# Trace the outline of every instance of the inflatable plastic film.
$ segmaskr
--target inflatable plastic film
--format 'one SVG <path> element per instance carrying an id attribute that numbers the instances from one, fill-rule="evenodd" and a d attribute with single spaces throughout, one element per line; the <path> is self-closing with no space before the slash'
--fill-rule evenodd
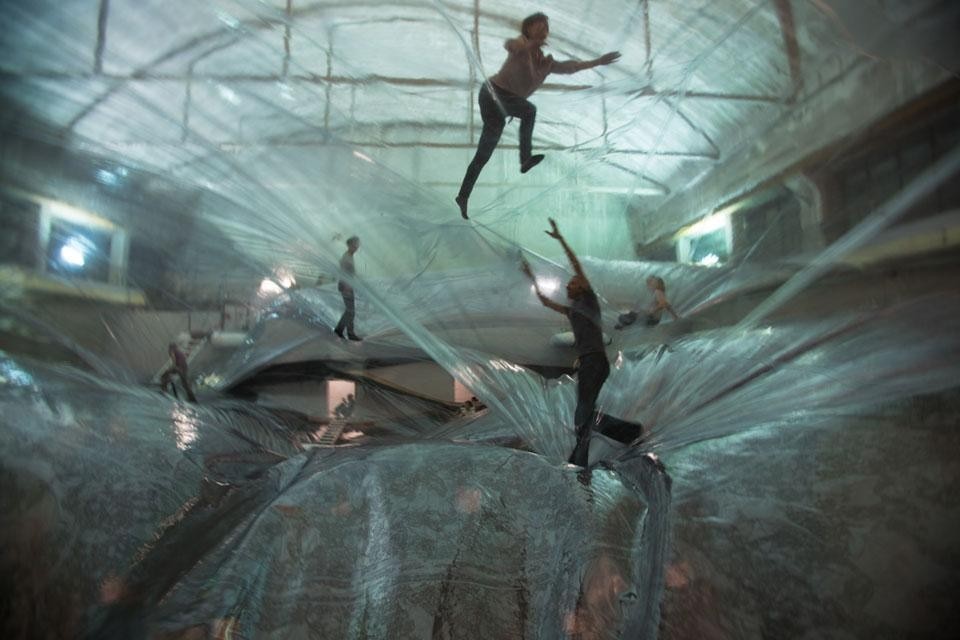
<path id="1" fill-rule="evenodd" d="M 449 637 L 561 636 L 578 630 L 594 637 L 654 637 L 668 530 L 669 481 L 658 462 L 648 457 L 596 470 L 589 482 L 535 454 L 508 448 L 441 441 L 407 441 L 362 447 L 305 449 L 296 443 L 296 427 L 244 406 L 227 403 L 193 407 L 129 388 L 108 385 L 70 372 L 3 360 L 4 567 L 15 591 L 7 629 L 43 636 L 121 638 L 188 637 L 193 628 L 228 630 L 239 637 L 427 637 L 441 629 Z"/>

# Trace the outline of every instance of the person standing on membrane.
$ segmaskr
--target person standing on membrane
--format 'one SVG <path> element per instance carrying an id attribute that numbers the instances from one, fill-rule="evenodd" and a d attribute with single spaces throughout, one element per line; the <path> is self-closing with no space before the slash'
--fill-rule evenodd
<path id="1" fill-rule="evenodd" d="M 171 362 L 171 366 L 162 374 L 161 381 L 161 389 L 165 392 L 171 390 L 176 397 L 176 390 L 172 380 L 175 375 L 179 377 L 188 401 L 194 403 L 198 402 L 196 398 L 189 381 L 188 366 L 188 358 L 174 341 L 168 344 L 168 352 Z"/>
<path id="2" fill-rule="evenodd" d="M 522 270 L 533 283 L 537 297 L 544 306 L 567 316 L 572 327 L 575 339 L 574 346 L 578 355 L 577 380 L 577 404 L 574 417 L 577 442 L 568 462 L 583 467 L 588 467 L 589 447 L 591 432 L 591 422 L 594 416 L 596 401 L 603 384 L 609 375 L 610 367 L 605 351 L 599 302 L 577 258 L 559 231 L 556 222 L 550 218 L 551 229 L 545 233 L 558 240 L 566 253 L 574 272 L 566 287 L 568 297 L 571 302 L 570 306 L 557 303 L 543 295 L 527 260 L 522 260 Z"/>
<path id="3" fill-rule="evenodd" d="M 344 302 L 345 309 L 334 331 L 342 340 L 344 330 L 346 330 L 348 339 L 355 342 L 363 339 L 354 332 L 355 308 L 355 297 L 353 288 L 349 281 L 341 277 L 338 283 L 338 288 Z M 343 255 L 339 264 L 341 273 L 352 278 L 355 274 L 354 255 L 360 247 L 360 239 L 356 236 L 352 236 L 346 240 L 347 250 Z"/>
<path id="4" fill-rule="evenodd" d="M 506 41 L 504 45 L 508 55 L 499 72 L 484 82 L 479 93 L 479 104 L 483 126 L 476 153 L 467 170 L 455 201 L 463 218 L 467 219 L 468 200 L 481 171 L 490 158 L 499 141 L 508 116 L 520 118 L 520 157 L 521 173 L 526 173 L 544 159 L 542 154 L 532 155 L 532 136 L 536 113 L 536 107 L 526 99 L 543 84 L 549 73 L 569 74 L 614 62 L 620 57 L 620 52 L 611 52 L 591 61 L 556 61 L 552 55 L 545 56 L 541 48 L 549 35 L 549 23 L 546 14 L 534 13 L 523 20 L 519 37 Z"/>

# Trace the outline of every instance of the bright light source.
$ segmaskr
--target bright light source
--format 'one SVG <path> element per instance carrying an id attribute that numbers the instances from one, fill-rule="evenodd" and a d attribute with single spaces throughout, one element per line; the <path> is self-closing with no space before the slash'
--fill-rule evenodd
<path id="1" fill-rule="evenodd" d="M 274 281 L 280 285 L 284 289 L 288 289 L 296 283 L 294 275 L 287 269 L 282 267 L 280 267 L 274 270 Z"/>
<path id="2" fill-rule="evenodd" d="M 364 154 L 356 150 L 352 152 L 354 156 L 369 163 L 373 163 L 374 162 L 371 158 Z"/>
<path id="3" fill-rule="evenodd" d="M 238 29 L 241 24 L 240 20 L 232 15 L 222 11 L 220 11 L 217 16 L 220 21 L 228 27 L 232 29 Z"/>
<path id="4" fill-rule="evenodd" d="M 259 287 L 259 293 L 263 296 L 270 296 L 279 294 L 295 285 L 296 281 L 293 273 L 284 267 L 278 267 L 273 270 L 274 275 L 270 278 L 264 278 Z"/>
<path id="5" fill-rule="evenodd" d="M 541 292 L 545 295 L 549 295 L 556 292 L 559 288 L 560 283 L 558 279 L 554 278 L 537 278 L 537 284 Z"/>
<path id="6" fill-rule="evenodd" d="M 242 102 L 234 90 L 224 85 L 220 84 L 217 87 L 219 95 L 226 101 L 233 105 L 238 105 Z"/>
<path id="7" fill-rule="evenodd" d="M 282 292 L 283 288 L 271 278 L 264 278 L 259 287 L 259 293 L 262 295 L 276 295 Z"/>
<path id="8" fill-rule="evenodd" d="M 59 257 L 64 264 L 73 267 L 83 267 L 85 264 L 85 246 L 84 239 L 77 237 L 72 237 L 60 248 Z"/>
<path id="9" fill-rule="evenodd" d="M 676 234 L 675 238 L 690 237 L 696 237 L 706 235 L 715 231 L 729 227 L 730 223 L 730 216 L 728 210 L 723 210 L 706 217 L 695 223 L 682 229 Z"/>
<path id="10" fill-rule="evenodd" d="M 291 86 L 283 82 L 278 82 L 277 84 L 280 96 L 282 98 L 288 101 L 295 101 L 296 99 Z"/>
<path id="11" fill-rule="evenodd" d="M 96 179 L 101 183 L 110 186 L 114 186 L 118 183 L 119 179 L 116 174 L 105 169 L 98 169 L 96 173 Z"/>
<path id="12" fill-rule="evenodd" d="M 719 256 L 712 253 L 705 256 L 699 260 L 697 264 L 705 266 L 713 266 L 718 264 L 720 260 Z"/>

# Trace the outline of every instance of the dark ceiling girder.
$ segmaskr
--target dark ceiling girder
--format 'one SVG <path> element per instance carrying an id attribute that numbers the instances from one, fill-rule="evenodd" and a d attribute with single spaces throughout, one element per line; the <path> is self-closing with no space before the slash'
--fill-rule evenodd
<path id="1" fill-rule="evenodd" d="M 135 73 L 127 75 L 40 71 L 27 74 L 0 71 L 0 80 L 22 80 L 32 78 L 48 80 L 67 80 L 71 81 L 97 79 L 113 80 L 117 82 L 142 81 L 186 81 L 190 79 L 197 81 L 240 82 L 274 84 L 278 82 L 295 81 L 320 85 L 362 85 L 374 83 L 382 83 L 394 86 L 431 87 L 469 89 L 472 85 L 467 81 L 426 78 L 410 78 L 374 75 L 355 77 L 311 74 L 282 76 L 278 75 L 246 74 L 195 74 L 191 75 L 158 73 Z M 784 98 L 776 96 L 675 90 L 660 90 L 648 85 L 628 93 L 641 97 L 660 97 L 728 101 L 740 101 L 784 104 Z M 597 89 L 594 85 L 576 85 L 545 83 L 538 91 L 571 92 Z"/>
<path id="2" fill-rule="evenodd" d="M 381 140 L 369 141 L 342 138 L 293 140 L 284 138 L 253 142 L 228 142 L 214 143 L 222 149 L 236 149 L 270 147 L 304 147 L 338 145 L 347 145 L 361 147 L 390 148 L 428 148 L 451 149 L 474 149 L 476 145 L 468 143 L 448 142 L 412 141 L 385 142 Z M 607 147 L 588 147 L 551 144 L 538 144 L 536 148 L 548 151 L 564 151 L 580 153 L 594 153 L 601 152 L 607 155 L 623 155 L 680 157 L 714 161 L 718 159 L 715 155 L 708 153 L 674 150 L 657 151 L 634 149 L 619 149 Z M 518 150 L 520 146 L 513 144 L 500 144 L 497 149 Z"/>
<path id="3" fill-rule="evenodd" d="M 404 87 L 431 87 L 475 89 L 475 81 L 441 80 L 426 78 L 407 78 L 373 75 L 357 78 L 333 75 L 329 66 L 325 75 L 310 74 L 288 75 L 293 20 L 306 16 L 365 6 L 381 9 L 386 5 L 378 0 L 352 0 L 319 3 L 296 9 L 292 8 L 295 0 L 286 0 L 283 17 L 259 17 L 241 22 L 241 29 L 219 29 L 196 37 L 171 49 L 129 74 L 102 74 L 103 55 L 109 6 L 109 0 L 100 0 L 99 29 L 93 74 L 72 74 L 40 73 L 19 75 L 0 72 L 0 79 L 29 77 L 66 78 L 73 80 L 86 77 L 110 81 L 110 87 L 91 102 L 67 126 L 72 128 L 130 81 L 172 80 L 190 83 L 194 81 L 239 82 L 276 82 L 291 81 L 324 85 L 328 93 L 332 85 L 359 86 L 370 83 Z M 190 64 L 190 75 L 153 73 L 158 66 L 203 45 L 220 41 L 226 36 L 235 41 L 245 38 L 252 32 L 283 25 L 284 31 L 284 58 L 282 75 L 194 75 Z M 680 90 L 659 91 L 653 87 L 649 0 L 637 0 L 642 4 L 646 53 L 645 67 L 648 85 L 633 92 L 634 96 L 784 104 L 784 97 Z M 798 90 L 799 68 L 799 53 L 789 0 L 773 0 L 784 32 L 784 43 L 794 79 L 795 96 Z M 719 159 L 716 146 L 710 137 L 681 113 L 681 117 L 692 127 L 703 135 L 713 151 L 709 153 L 677 151 L 620 150 L 605 148 L 608 154 L 691 157 L 714 161 Z M 479 0 L 474 0 L 472 9 L 474 49 L 478 50 L 479 19 L 481 15 L 492 23 L 516 28 L 516 20 L 499 15 L 480 11 Z M 385 143 L 371 143 L 340 141 L 358 145 L 390 147 L 473 148 L 472 134 L 470 144 L 433 142 Z M 594 90 L 594 85 L 565 85 L 552 83 L 543 86 L 542 91 L 565 92 Z M 396 0 L 387 5 L 417 10 L 425 8 L 421 3 Z M 716 44 L 723 41 L 758 9 L 756 4 Z M 600 150 L 554 145 L 546 149 L 596 152 Z M 464 15 L 470 8 L 442 4 Z M 471 133 L 473 127 L 471 107 Z"/>
<path id="4" fill-rule="evenodd" d="M 653 80 L 652 63 L 651 35 L 650 28 L 649 0 L 641 0 L 643 4 L 644 43 L 645 45 L 645 61 L 644 66 L 648 82 L 652 84 Z"/>
<path id="5" fill-rule="evenodd" d="M 105 46 L 107 21 L 109 14 L 109 0 L 100 0 L 99 10 L 98 8 L 97 39 L 94 55 L 94 72 L 99 74 L 102 70 L 102 65 L 103 51 Z"/>
<path id="6" fill-rule="evenodd" d="M 279 25 L 288 28 L 292 20 L 317 13 L 367 6 L 379 10 L 387 6 L 421 9 L 427 8 L 420 3 L 397 0 L 387 3 L 376 0 L 348 0 L 339 2 L 327 2 L 319 3 L 295 10 L 285 10 L 283 18 L 271 18 L 259 17 L 239 22 L 242 28 L 232 29 L 226 27 L 199 35 L 157 57 L 152 61 L 127 76 L 116 76 L 117 82 L 83 109 L 68 125 L 67 129 L 73 129 L 82 120 L 114 93 L 122 87 L 125 80 L 144 77 L 155 67 L 211 40 L 227 36 L 245 35 L 245 31 L 269 29 Z M 95 66 L 98 72 L 102 69 L 102 50 L 104 46 L 109 5 L 109 0 L 101 0 L 99 11 L 99 30 L 95 56 Z M 496 14 L 479 11 L 478 4 L 473 11 L 492 22 L 516 28 L 515 20 Z M 563 42 L 564 38 L 554 37 L 554 41 Z M 456 6 L 453 10 L 462 11 L 461 7 Z"/>
<path id="7" fill-rule="evenodd" d="M 795 102 L 803 87 L 803 79 L 800 60 L 800 52 L 792 9 L 791 0 L 774 0 L 776 12 L 783 36 L 784 48 L 788 62 L 792 83 L 792 91 L 787 100 L 788 104 Z"/>
<path id="8" fill-rule="evenodd" d="M 198 36 L 164 53 L 131 74 L 123 75 L 110 75 L 94 74 L 97 78 L 114 80 L 115 84 L 89 104 L 68 125 L 69 130 L 73 128 L 126 82 L 133 79 L 183 79 L 175 74 L 153 74 L 149 70 L 207 41 L 226 36 L 242 35 L 243 31 L 224 28 Z M 290 21 L 299 17 L 338 9 L 365 6 L 382 8 L 384 4 L 371 0 L 347 0 L 349 1 L 317 4 L 299 9 L 284 11 L 284 19 L 256 18 L 241 23 L 245 29 L 257 30 L 282 25 L 288 29 Z M 439 80 L 416 78 L 394 78 L 373 75 L 358 79 L 328 75 L 291 76 L 308 82 L 347 83 L 383 82 L 400 86 L 465 86 L 463 81 Z M 648 86 L 639 90 L 639 95 L 666 95 L 672 97 L 700 98 L 707 99 L 782 103 L 782 98 L 750 95 L 676 91 L 660 92 Z M 472 12 L 496 23 L 513 26 L 515 21 L 496 14 L 479 11 L 479 5 L 475 4 Z M 590 85 L 562 85 L 546 84 L 542 89 L 556 91 L 573 91 L 594 88 Z M 108 0 L 102 0 L 101 15 L 103 33 L 98 39 L 98 51 L 104 46 Z M 420 4 L 395 1 L 392 6 L 415 8 L 424 8 Z M 277 76 L 251 76 L 248 80 L 268 79 L 272 82 L 277 81 Z M 30 76 L 50 78 L 54 74 L 36 73 Z M 80 78 L 83 74 L 63 74 L 73 79 Z M 219 79 L 226 81 L 233 77 L 239 80 L 242 76 L 228 76 Z"/>

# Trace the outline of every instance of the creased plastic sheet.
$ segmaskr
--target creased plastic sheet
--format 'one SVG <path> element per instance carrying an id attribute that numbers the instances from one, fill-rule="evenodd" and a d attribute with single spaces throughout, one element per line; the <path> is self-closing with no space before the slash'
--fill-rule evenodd
<path id="1" fill-rule="evenodd" d="M 140 307 L 82 279 L 57 279 L 60 304 L 24 296 L 29 277 L 4 273 L 0 329 L 16 351 L 0 358 L 0 520 L 4 637 L 177 638 L 913 638 L 941 637 L 957 626 L 957 395 L 960 302 L 938 267 L 905 258 L 896 269 L 852 269 L 844 258 L 957 173 L 949 162 L 924 186 L 905 174 L 896 195 L 838 243 L 808 246 L 785 261 L 769 255 L 711 268 L 636 258 L 635 242 L 662 237 L 797 167 L 956 75 L 956 9 L 951 3 L 862 1 L 552 2 L 543 7 L 490 0 L 401 3 L 109 1 L 7 3 L 1 13 L 2 187 L 103 213 L 134 240 L 124 285 L 145 295 Z M 479 133 L 474 91 L 502 58 L 502 44 L 523 14 L 542 9 L 552 16 L 551 53 L 581 60 L 614 48 L 624 53 L 618 65 L 550 83 L 533 97 L 539 109 L 535 143 L 549 158 L 529 176 L 517 174 L 515 123 L 510 124 L 462 222 L 452 200 Z M 543 234 L 548 217 L 556 217 L 601 298 L 613 369 L 597 408 L 639 430 L 626 437 L 593 436 L 590 478 L 563 464 L 573 445 L 574 351 L 551 343 L 569 322 L 540 306 L 517 267 L 527 258 L 547 294 L 560 302 L 570 270 L 555 242 Z M 332 376 L 354 380 L 368 401 L 357 420 L 376 424 L 346 446 L 311 447 L 317 425 L 304 413 L 258 405 L 245 396 L 280 372 L 320 385 Z M 452 402 L 414 396 L 383 384 L 372 369 L 385 362 L 434 363 L 481 399 L 486 409 L 462 416 Z M 156 392 L 156 373 L 178 332 L 203 345 L 191 366 L 201 403 L 183 403 Z M 681 321 L 613 331 L 618 313 L 651 303 L 643 279 L 661 275 Z M 335 282 L 344 277 L 356 287 L 361 346 L 338 340 L 331 331 L 343 307 Z M 355 279 L 337 266 L 347 236 L 362 240 Z M 49 257 L 28 254 L 31 269 Z"/>
<path id="2" fill-rule="evenodd" d="M 451 637 L 587 634 L 593 637 L 653 637 L 659 603 L 644 595 L 658 590 L 667 538 L 668 480 L 658 463 L 647 457 L 598 471 L 589 488 L 576 479 L 575 470 L 558 467 L 542 457 L 515 449 L 437 441 L 407 441 L 303 452 L 291 427 L 241 405 L 186 406 L 145 392 L 101 383 L 70 372 L 3 360 L 4 566 L 17 595 L 11 602 L 11 632 L 116 638 L 154 637 L 198 628 L 227 630 L 241 637 L 422 637 L 441 632 Z"/>

